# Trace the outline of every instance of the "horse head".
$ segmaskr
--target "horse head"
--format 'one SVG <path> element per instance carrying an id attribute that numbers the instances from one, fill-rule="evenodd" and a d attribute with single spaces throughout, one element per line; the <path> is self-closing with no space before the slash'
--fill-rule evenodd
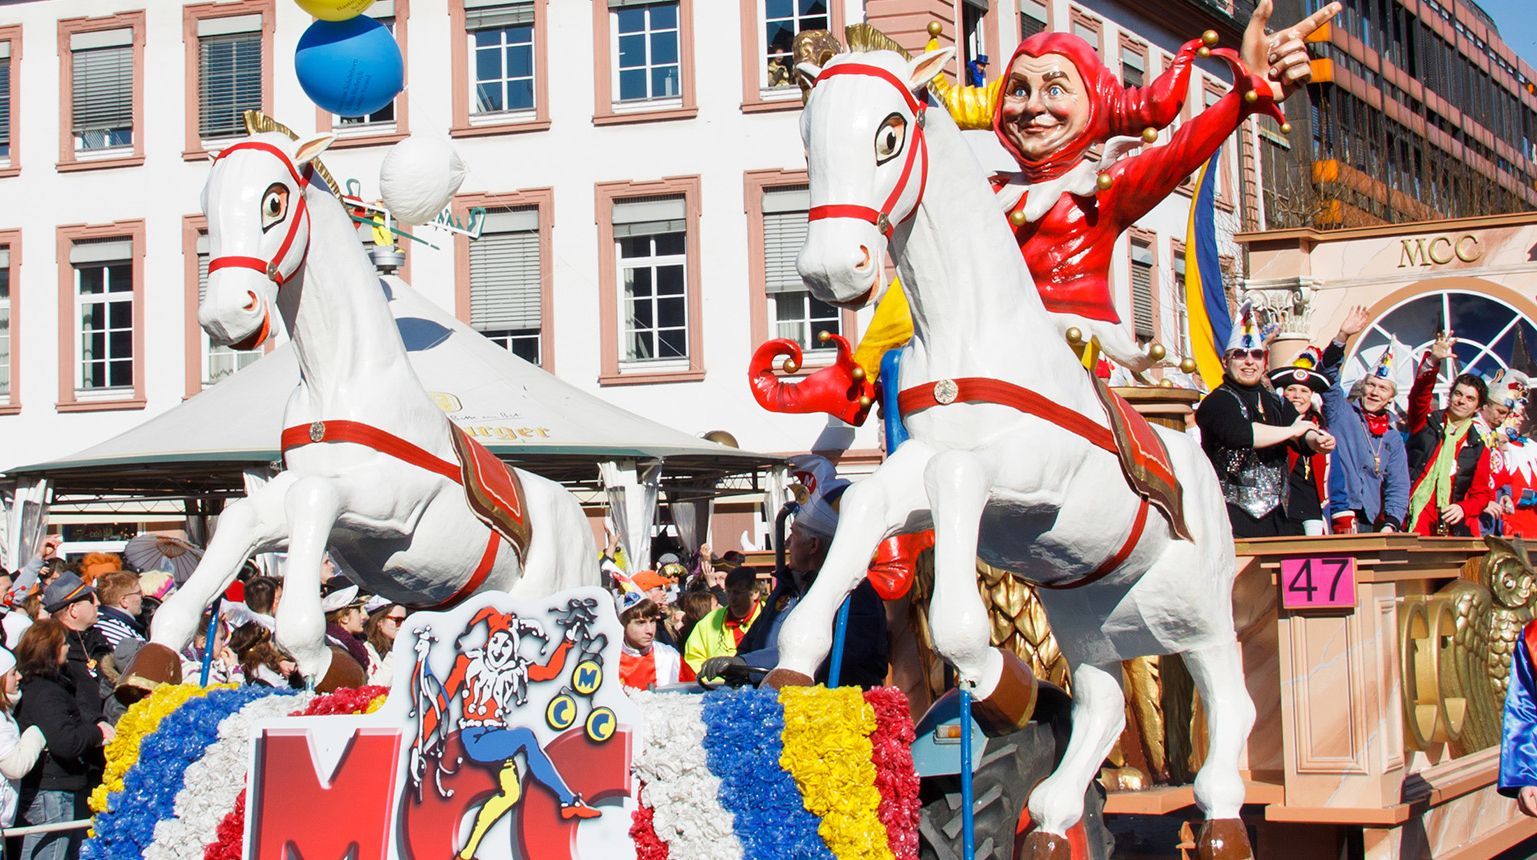
<path id="1" fill-rule="evenodd" d="M 835 55 L 823 65 L 808 61 L 797 64 L 797 73 L 810 90 L 800 127 L 807 152 L 811 204 L 807 239 L 797 260 L 798 271 L 814 296 L 843 307 L 860 307 L 868 303 L 877 291 L 885 245 L 898 225 L 910 218 L 921 202 L 928 173 L 928 150 L 923 131 L 927 82 L 940 73 L 954 51 L 946 47 L 910 60 L 888 50 Z"/>
<path id="2" fill-rule="evenodd" d="M 215 343 L 246 350 L 258 346 L 270 336 L 277 291 L 298 272 L 306 257 L 310 236 L 310 220 L 305 196 L 313 171 L 311 163 L 334 140 L 329 134 L 297 142 L 280 133 L 267 132 L 232 145 L 216 155 L 203 198 L 203 209 L 208 221 L 210 254 L 206 292 L 199 309 L 199 323 Z"/>

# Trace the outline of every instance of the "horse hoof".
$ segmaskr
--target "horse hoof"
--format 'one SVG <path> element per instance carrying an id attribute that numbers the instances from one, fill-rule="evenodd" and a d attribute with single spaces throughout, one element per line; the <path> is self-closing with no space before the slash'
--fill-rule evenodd
<path id="1" fill-rule="evenodd" d="M 365 685 L 367 678 L 365 670 L 346 650 L 331 645 L 331 661 L 326 673 L 316 685 L 315 689 L 317 693 L 329 693 L 339 689 L 360 687 Z"/>
<path id="2" fill-rule="evenodd" d="M 1072 860 L 1072 852 L 1068 837 L 1039 830 L 1034 830 L 1025 835 L 1020 851 L 1016 856 L 1022 860 Z"/>
<path id="3" fill-rule="evenodd" d="M 1246 827 L 1239 818 L 1208 820 L 1202 824 L 1196 840 L 1197 854 L 1198 860 L 1251 860 L 1254 856 L 1249 840 Z"/>
<path id="4" fill-rule="evenodd" d="M 114 690 L 114 696 L 122 704 L 129 705 L 147 696 L 162 685 L 176 685 L 182 682 L 181 657 L 167 645 L 151 642 L 142 646 L 129 666 L 124 669 Z"/>
<path id="5" fill-rule="evenodd" d="M 802 673 L 793 670 L 782 668 L 775 668 L 762 680 L 760 687 L 766 689 L 777 690 L 789 686 L 812 686 L 814 682 L 812 678 Z"/>
<path id="6" fill-rule="evenodd" d="M 997 737 L 1013 733 L 1028 724 L 1035 710 L 1038 688 L 1037 682 L 1029 667 L 1016 655 L 1007 651 L 1000 651 L 1003 661 L 1003 669 L 997 686 L 991 694 L 975 703 L 972 711 L 973 717 L 988 737 Z"/>

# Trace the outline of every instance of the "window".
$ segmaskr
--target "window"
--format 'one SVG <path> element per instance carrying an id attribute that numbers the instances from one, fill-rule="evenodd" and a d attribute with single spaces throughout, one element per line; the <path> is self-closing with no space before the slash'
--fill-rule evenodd
<path id="1" fill-rule="evenodd" d="M 785 88 L 796 89 L 793 73 L 792 49 L 794 37 L 803 30 L 825 30 L 830 28 L 827 4 L 826 0 L 762 0 L 764 31 L 764 65 L 761 71 L 761 86 L 765 88 Z"/>
<path id="2" fill-rule="evenodd" d="M 71 34 L 69 44 L 71 72 L 71 130 L 74 152 L 78 154 L 121 153 L 134 144 L 134 52 L 132 31 L 126 28 Z"/>
<path id="3" fill-rule="evenodd" d="M 0 235 L 0 404 L 11 405 L 15 401 L 13 347 L 14 341 L 12 332 L 13 324 L 12 287 L 15 269 L 13 252 L 18 244 L 15 232 Z"/>
<path id="4" fill-rule="evenodd" d="M 466 31 L 472 75 L 470 113 L 471 117 L 481 117 L 532 112 L 536 106 L 535 77 L 535 15 L 532 3 L 489 4 L 482 0 L 466 0 Z"/>
<path id="5" fill-rule="evenodd" d="M 1130 41 L 1122 41 L 1121 48 L 1122 81 L 1125 87 L 1140 87 L 1144 85 L 1146 77 L 1146 47 Z"/>
<path id="6" fill-rule="evenodd" d="M 76 338 L 75 388 L 81 392 L 109 389 L 131 389 L 134 384 L 134 291 L 131 241 L 126 239 L 102 239 L 77 242 L 68 256 L 75 280 Z"/>
<path id="7" fill-rule="evenodd" d="M 16 115 L 15 104 L 18 92 L 16 69 L 18 64 L 21 41 L 19 27 L 0 27 L 0 176 L 18 173 L 17 134 L 13 121 Z"/>
<path id="8" fill-rule="evenodd" d="M 1187 299 L 1185 251 L 1183 246 L 1176 244 L 1173 249 L 1172 261 L 1175 320 L 1179 340 L 1178 347 L 1178 356 L 1189 357 L 1191 353 Z"/>
<path id="9" fill-rule="evenodd" d="M 809 194 L 805 186 L 764 190 L 762 198 L 763 240 L 763 260 L 771 337 L 791 339 L 807 350 L 831 350 L 831 345 L 823 345 L 818 339 L 819 332 L 842 334 L 842 314 L 837 308 L 810 295 L 797 270 L 796 259 L 806 238 Z"/>
<path id="10" fill-rule="evenodd" d="M 331 116 L 331 129 L 343 135 L 357 135 L 390 134 L 402 127 L 397 111 L 404 103 L 404 99 L 398 98 L 372 114 L 351 117 Z M 402 23 L 397 15 L 397 6 L 405 6 L 404 0 L 398 3 L 394 0 L 376 0 L 362 13 L 375 19 L 397 37 L 397 42 L 401 43 L 402 56 L 406 55 L 399 29 Z"/>
<path id="11" fill-rule="evenodd" d="M 208 152 L 205 143 L 245 135 L 243 113 L 247 110 L 260 110 L 270 113 L 273 88 L 274 0 L 236 0 L 232 2 L 213 2 L 184 6 L 182 13 L 186 68 L 188 72 L 188 113 L 183 159 L 200 161 Z"/>
<path id="12" fill-rule="evenodd" d="M 542 292 L 541 241 L 538 207 L 528 206 L 487 212 L 481 236 L 469 244 L 470 300 L 470 323 L 485 336 L 529 363 L 541 364 Z"/>
<path id="13" fill-rule="evenodd" d="M 200 137 L 205 140 L 236 136 L 246 133 L 242 113 L 248 109 L 260 110 L 262 106 L 262 39 L 260 14 L 202 19 L 197 24 L 199 61 L 198 66 L 198 126 Z"/>
<path id="14" fill-rule="evenodd" d="M 1019 0 L 1020 16 L 1020 30 L 1022 39 L 1049 29 L 1049 15 L 1047 4 L 1042 0 Z"/>
<path id="15" fill-rule="evenodd" d="M 985 18 L 989 10 L 989 0 L 964 0 L 961 4 L 961 41 L 963 65 L 969 70 L 971 62 L 987 54 L 985 24 Z"/>
<path id="16" fill-rule="evenodd" d="M 214 345 L 199 326 L 198 331 L 201 347 L 201 362 L 200 387 L 204 388 L 214 385 L 262 357 L 263 353 L 261 349 L 245 350 L 236 350 L 228 345 Z M 207 232 L 200 232 L 197 237 L 195 247 L 197 271 L 197 301 L 200 306 L 206 294 L 208 273 L 209 251 Z"/>
<path id="17" fill-rule="evenodd" d="M 1072 15 L 1071 32 L 1088 43 L 1097 53 L 1101 53 L 1100 35 L 1101 31 L 1100 22 L 1096 19 L 1081 13 L 1074 9 Z"/>
<path id="18" fill-rule="evenodd" d="M 677 195 L 631 200 L 614 204 L 613 234 L 618 257 L 621 313 L 620 348 L 622 362 L 685 360 L 689 357 L 686 258 L 687 232 L 685 200 Z"/>
<path id="19" fill-rule="evenodd" d="M 679 55 L 679 13 L 678 2 L 636 3 L 625 0 L 609 0 L 613 31 L 615 67 L 612 84 L 616 102 L 682 99 L 681 65 Z"/>
<path id="20" fill-rule="evenodd" d="M 1137 338 L 1150 341 L 1155 338 L 1155 310 L 1153 292 L 1154 255 L 1151 245 L 1144 241 L 1133 240 L 1130 245 L 1131 296 L 1133 315 L 1133 333 Z"/>

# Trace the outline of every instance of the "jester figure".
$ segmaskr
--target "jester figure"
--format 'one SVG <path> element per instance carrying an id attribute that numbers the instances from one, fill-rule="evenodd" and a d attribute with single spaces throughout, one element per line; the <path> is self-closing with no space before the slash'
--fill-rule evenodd
<path id="1" fill-rule="evenodd" d="M 428 759 L 441 761 L 451 731 L 456 729 L 468 759 L 498 768 L 498 790 L 478 811 L 469 839 L 457 856 L 466 860 L 473 857 L 486 832 L 521 799 L 522 789 L 515 756 L 523 752 L 528 773 L 558 796 L 562 819 L 585 819 L 599 816 L 601 812 L 585 803 L 579 794 L 572 792 L 530 728 L 511 724 L 527 701 L 529 685 L 559 678 L 580 628 L 572 625 L 544 663 L 535 663 L 519 653 L 525 636 L 543 641 L 541 655 L 548 650 L 548 636 L 538 623 L 487 606 L 474 616 L 456 641 L 456 659 L 447 681 L 439 682 L 426 659 L 433 640 L 428 629 L 419 632 L 415 647 L 417 660 L 413 678 L 414 696 L 422 722 L 411 752 L 411 777 L 418 787 L 425 778 Z M 484 645 L 465 648 L 464 641 L 482 625 L 486 631 Z"/>
<path id="2" fill-rule="evenodd" d="M 1261 0 L 1247 26 L 1240 51 L 1213 47 L 1214 32 L 1184 44 L 1161 75 L 1146 87 L 1126 88 L 1089 43 L 1071 33 L 1043 32 L 1026 38 L 1013 53 L 1001 77 L 983 87 L 958 87 L 940 76 L 929 86 L 962 129 L 991 129 L 1020 169 L 992 177 L 1002 217 L 1007 217 L 1043 301 L 1063 332 L 1073 327 L 1097 342 L 1115 362 L 1140 373 L 1162 358 L 1164 351 L 1137 344 L 1123 326 L 1114 304 L 1110 278 L 1111 257 L 1122 233 L 1177 189 L 1184 180 L 1210 159 L 1249 116 L 1262 113 L 1284 122 L 1278 103 L 1310 81 L 1311 68 L 1306 39 L 1340 12 L 1341 4 L 1332 2 L 1293 27 L 1271 32 L 1272 0 Z M 749 376 L 759 405 L 777 412 L 823 412 L 856 425 L 863 423 L 875 398 L 874 381 L 893 363 L 886 354 L 912 338 L 911 316 L 901 288 L 887 289 L 861 342 L 852 355 L 838 337 L 839 360 L 795 385 L 775 379 L 771 367 L 780 356 L 789 355 L 787 370 L 799 369 L 799 348 L 785 341 L 771 341 L 757 349 Z M 1165 145 L 1149 146 L 1181 114 L 1196 57 L 1215 56 L 1229 64 L 1235 79 L 1232 91 L 1181 125 Z M 921 533 L 892 537 L 879 549 L 877 569 L 886 571 L 876 590 L 889 599 L 905 593 L 911 581 L 911 561 L 928 536 Z"/>

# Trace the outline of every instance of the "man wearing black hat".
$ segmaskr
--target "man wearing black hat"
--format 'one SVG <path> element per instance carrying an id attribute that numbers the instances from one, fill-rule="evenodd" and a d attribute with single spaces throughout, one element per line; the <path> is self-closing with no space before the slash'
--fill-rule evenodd
<path id="1" fill-rule="evenodd" d="M 85 724 L 101 722 L 104 718 L 97 664 L 101 658 L 111 653 L 111 647 L 94 625 L 98 617 L 98 600 L 94 587 L 85 584 L 75 572 L 64 572 L 57 576 L 43 592 L 43 608 L 67 629 L 68 659 L 66 670 L 74 684 L 76 698 Z"/>

